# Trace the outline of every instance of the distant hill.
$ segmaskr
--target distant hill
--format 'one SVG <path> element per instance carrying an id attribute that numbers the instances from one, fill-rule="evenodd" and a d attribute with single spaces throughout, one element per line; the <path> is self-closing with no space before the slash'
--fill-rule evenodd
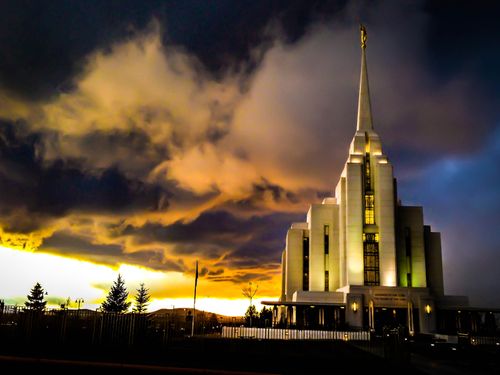
<path id="1" fill-rule="evenodd" d="M 228 316 L 207 311 L 201 310 L 196 309 L 196 319 L 210 319 L 214 314 L 217 318 L 217 321 L 221 324 L 243 324 L 245 320 L 245 316 Z M 184 319 L 192 314 L 192 308 L 175 308 L 173 309 L 161 309 L 148 313 L 151 315 L 170 315 L 176 319 Z"/>

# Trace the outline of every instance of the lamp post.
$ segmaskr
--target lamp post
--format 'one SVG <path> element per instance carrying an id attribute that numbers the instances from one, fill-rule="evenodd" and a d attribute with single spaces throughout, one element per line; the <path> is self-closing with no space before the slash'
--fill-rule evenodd
<path id="1" fill-rule="evenodd" d="M 82 304 L 84 303 L 84 299 L 83 298 L 79 298 L 75 300 L 75 303 L 77 303 L 77 309 L 80 310 L 81 303 Z"/>

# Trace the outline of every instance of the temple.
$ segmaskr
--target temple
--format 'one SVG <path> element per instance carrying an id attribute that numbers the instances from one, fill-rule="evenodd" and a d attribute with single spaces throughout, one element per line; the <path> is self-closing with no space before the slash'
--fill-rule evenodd
<path id="1" fill-rule="evenodd" d="M 348 156 L 332 197 L 325 198 L 322 202 L 310 206 L 305 222 L 293 223 L 287 233 L 285 250 L 282 255 L 282 290 L 279 302 L 263 302 L 275 307 L 275 324 L 300 327 L 323 327 L 331 329 L 367 329 L 378 331 L 389 325 L 402 325 L 411 333 L 454 332 L 461 323 L 460 313 L 467 310 L 469 303 L 466 296 L 448 296 L 444 294 L 441 242 L 440 234 L 424 224 L 423 207 L 403 206 L 397 195 L 397 183 L 394 177 L 392 164 L 383 151 L 381 140 L 374 127 L 371 106 L 366 53 L 367 31 L 361 26 L 361 66 L 356 131 L 350 145 Z M 471 324 L 470 314 L 463 324 Z"/>

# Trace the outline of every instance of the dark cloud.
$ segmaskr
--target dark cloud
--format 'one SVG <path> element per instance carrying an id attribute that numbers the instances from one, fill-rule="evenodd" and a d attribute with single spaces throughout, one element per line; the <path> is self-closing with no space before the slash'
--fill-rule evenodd
<path id="1" fill-rule="evenodd" d="M 44 240 L 43 244 L 38 250 L 76 258 L 90 260 L 98 263 L 116 266 L 122 263 L 134 264 L 144 266 L 155 270 L 168 271 L 184 272 L 186 267 L 182 259 L 169 259 L 165 257 L 163 249 L 142 249 L 138 251 L 130 252 L 125 252 L 125 246 L 121 244 L 108 244 L 96 243 L 94 238 L 90 237 L 86 237 L 66 231 L 55 232 L 51 237 Z"/>
<path id="2" fill-rule="evenodd" d="M 230 276 L 208 276 L 208 279 L 215 282 L 231 282 L 237 284 L 241 284 L 249 282 L 268 281 L 272 279 L 272 276 L 263 272 L 250 272 L 246 273 L 242 272 L 239 272 L 235 274 Z"/>
<path id="3" fill-rule="evenodd" d="M 199 276 L 202 277 L 206 276 L 209 272 L 208 268 L 206 267 L 202 267 L 202 268 L 199 272 Z"/>
<path id="4" fill-rule="evenodd" d="M 235 2 L 228 0 L 214 2 L 184 1 L 180 2 L 155 0 L 144 2 L 129 0 L 97 2 L 80 1 L 52 1 L 44 4 L 38 1 L 23 0 L 19 1 L 2 1 L 0 7 L 0 81 L 3 86 L 24 97 L 45 100 L 52 95 L 72 89 L 73 78 L 83 71 L 85 56 L 97 49 L 107 49 L 112 43 L 132 37 L 136 31 L 145 29 L 153 18 L 159 20 L 164 31 L 163 40 L 164 44 L 180 46 L 196 56 L 214 74 L 223 73 L 230 66 L 246 65 L 249 70 L 256 65 L 248 64 L 252 59 L 252 49 L 268 40 L 263 31 L 271 20 L 279 19 L 283 30 L 292 42 L 302 35 L 317 13 L 331 14 L 342 8 L 346 1 L 260 1 L 246 0 Z"/>
<path id="5" fill-rule="evenodd" d="M 148 134 L 139 128 L 126 130 L 113 129 L 105 131 L 101 130 L 97 130 L 84 134 L 79 137 L 64 136 L 64 140 L 59 139 L 58 149 L 64 148 L 64 153 L 85 159 L 85 164 L 94 167 L 113 165 L 131 175 L 143 178 L 157 165 L 162 162 L 169 159 L 169 153 L 166 145 L 154 143 Z"/>
<path id="6" fill-rule="evenodd" d="M 224 269 L 221 268 L 216 270 L 210 271 L 209 270 L 208 275 L 211 276 L 218 276 L 223 274 L 224 273 Z"/>
<path id="7" fill-rule="evenodd" d="M 254 183 L 253 186 L 254 195 L 256 198 L 260 198 L 269 191 L 272 195 L 273 200 L 278 201 L 284 199 L 288 199 L 292 200 L 294 198 L 294 194 L 292 192 L 288 192 L 282 187 L 278 185 L 273 184 L 266 179 L 262 177 L 262 181 L 258 183 Z"/>
<path id="8" fill-rule="evenodd" d="M 296 193 L 286 189 L 279 185 L 272 183 L 262 176 L 260 181 L 252 183 L 252 189 L 250 193 L 248 193 L 246 197 L 242 199 L 230 200 L 222 206 L 230 210 L 243 211 L 257 211 L 261 210 L 268 200 L 276 203 L 287 204 L 291 204 L 299 202 L 300 198 Z"/>
<path id="9" fill-rule="evenodd" d="M 53 95 L 71 88 L 73 76 L 81 72 L 84 57 L 97 48 L 105 48 L 118 40 L 129 37 L 133 34 L 133 30 L 144 28 L 150 21 L 157 3 L 153 1 L 146 4 L 126 0 L 122 1 L 91 2 L 83 1 L 52 1 L 48 3 L 26 0 L 20 1 L 2 1 L 0 8 L 0 82 L 6 87 L 18 94 L 28 98 L 46 100 L 48 96 Z"/>
<path id="10" fill-rule="evenodd" d="M 56 232 L 55 234 L 45 240 L 42 247 L 39 249 L 44 250 L 49 248 L 52 249 L 56 249 L 60 254 L 75 255 L 92 254 L 98 256 L 104 255 L 110 257 L 110 258 L 119 256 L 123 253 L 123 249 L 122 245 L 112 244 L 98 244 L 92 243 L 92 239 L 76 236 L 70 233 L 64 232 Z"/>
<path id="11" fill-rule="evenodd" d="M 58 159 L 48 164 L 43 162 L 38 156 L 42 147 L 42 134 L 29 132 L 22 123 L 15 124 L 0 121 L 0 188 L 3 196 L 0 202 L 0 209 L 4 216 L 3 220 L 4 228 L 10 231 L 29 231 L 34 229 L 46 218 L 62 216 L 73 210 L 88 212 L 112 212 L 116 213 L 137 210 L 157 210 L 161 196 L 169 194 L 157 186 L 150 185 L 139 180 L 127 178 L 119 169 L 115 168 L 93 171 L 84 170 L 78 161 Z M 25 211 L 29 214 L 24 221 L 5 219 L 12 214 L 14 218 L 18 213 Z"/>
<path id="12" fill-rule="evenodd" d="M 179 221 L 167 226 L 155 223 L 148 223 L 140 227 L 127 226 L 120 234 L 135 237 L 139 242 L 146 243 L 150 242 L 175 244 L 174 251 L 180 254 L 198 254 L 217 259 L 222 253 L 229 253 L 225 258 L 223 264 L 227 266 L 241 268 L 262 267 L 270 263 L 279 264 L 281 252 L 284 247 L 285 234 L 292 222 L 303 220 L 306 214 L 276 213 L 246 218 L 236 216 L 226 211 L 207 211 L 191 222 Z"/>

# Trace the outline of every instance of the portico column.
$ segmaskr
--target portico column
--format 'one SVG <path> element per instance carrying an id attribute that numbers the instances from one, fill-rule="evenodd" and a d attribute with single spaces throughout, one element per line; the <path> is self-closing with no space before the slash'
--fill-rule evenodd
<path id="1" fill-rule="evenodd" d="M 373 300 L 370 300 L 369 305 L 369 312 L 368 316 L 369 322 L 369 329 L 372 331 L 376 330 L 375 329 L 374 309 L 374 304 Z"/>
<path id="2" fill-rule="evenodd" d="M 413 304 L 411 300 L 408 300 L 407 311 L 407 324 L 410 336 L 414 334 L 414 323 L 413 308 Z"/>

